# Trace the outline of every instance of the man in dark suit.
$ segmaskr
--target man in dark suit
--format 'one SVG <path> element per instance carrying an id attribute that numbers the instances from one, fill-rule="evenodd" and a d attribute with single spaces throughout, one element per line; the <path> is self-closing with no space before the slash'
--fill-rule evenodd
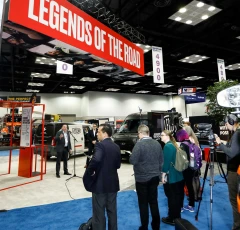
<path id="1" fill-rule="evenodd" d="M 63 158 L 64 166 L 64 175 L 71 175 L 68 171 L 67 163 L 68 159 L 68 152 L 72 152 L 71 142 L 70 139 L 70 135 L 67 129 L 67 125 L 63 125 L 61 129 L 61 130 L 58 131 L 55 138 L 56 142 L 57 159 L 56 164 L 56 177 L 59 178 L 60 178 L 60 173 L 59 175 L 60 169 L 61 158 L 62 160 Z"/>
<path id="2" fill-rule="evenodd" d="M 88 143 L 88 154 L 86 162 L 85 168 L 89 165 L 90 157 L 91 156 L 93 155 L 93 151 L 96 143 L 97 143 L 98 139 L 97 134 L 98 131 L 96 123 L 95 125 L 94 123 L 92 127 L 93 129 L 88 131 L 88 138 L 89 142 Z"/>
<path id="3" fill-rule="evenodd" d="M 118 176 L 117 169 L 119 169 L 121 164 L 121 154 L 119 146 L 114 143 L 111 138 L 112 132 L 112 127 L 108 124 L 103 124 L 99 126 L 98 133 L 98 140 L 101 141 L 96 143 L 95 150 L 92 158 L 85 172 L 91 175 L 96 175 L 96 180 L 92 187 L 92 199 L 93 215 L 92 222 L 93 230 L 106 230 L 105 208 L 107 213 L 108 219 L 108 230 L 117 230 L 117 205 L 116 201 L 117 193 L 120 189 Z"/>

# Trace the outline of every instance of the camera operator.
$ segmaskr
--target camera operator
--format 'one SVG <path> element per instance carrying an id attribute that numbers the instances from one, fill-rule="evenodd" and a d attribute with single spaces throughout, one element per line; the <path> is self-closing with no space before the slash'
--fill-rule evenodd
<path id="1" fill-rule="evenodd" d="M 223 151 L 228 157 L 227 165 L 228 177 L 228 182 L 229 198 L 232 206 L 233 214 L 233 221 L 234 221 L 233 225 L 232 230 L 240 230 L 240 213 L 238 213 L 237 203 L 238 185 L 238 180 L 237 171 L 238 167 L 240 164 L 240 128 L 238 123 L 238 119 L 235 115 L 231 114 L 229 114 L 229 115 L 225 117 L 225 124 L 228 130 L 233 133 L 231 138 L 229 142 L 227 143 L 224 141 L 220 140 L 220 138 L 216 136 L 216 141 L 219 145 L 219 149 Z"/>

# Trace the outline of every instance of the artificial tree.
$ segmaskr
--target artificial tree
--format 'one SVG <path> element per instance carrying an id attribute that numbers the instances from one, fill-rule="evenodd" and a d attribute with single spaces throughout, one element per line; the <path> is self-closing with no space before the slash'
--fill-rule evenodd
<path id="1" fill-rule="evenodd" d="M 207 99 L 210 101 L 206 104 L 207 108 L 206 113 L 210 116 L 218 123 L 222 121 L 223 121 L 225 115 L 231 113 L 233 110 L 234 109 L 222 107 L 218 105 L 217 100 L 217 94 L 221 91 L 232 86 L 239 84 L 239 83 L 236 79 L 235 81 L 229 80 L 223 80 L 225 81 L 215 82 L 213 86 L 209 86 L 207 89 L 207 95 L 206 93 Z"/>

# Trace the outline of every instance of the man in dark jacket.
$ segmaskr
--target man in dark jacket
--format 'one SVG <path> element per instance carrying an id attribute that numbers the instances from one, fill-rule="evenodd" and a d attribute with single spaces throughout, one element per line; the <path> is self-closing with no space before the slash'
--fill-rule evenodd
<path id="1" fill-rule="evenodd" d="M 117 171 L 120 167 L 121 163 L 121 154 L 119 146 L 114 143 L 111 138 L 112 133 L 112 129 L 110 125 L 106 124 L 101 124 L 98 130 L 98 140 L 101 141 L 96 143 L 94 153 L 89 165 L 85 172 L 92 176 L 96 174 L 96 180 L 93 186 L 92 191 L 92 201 L 93 213 L 92 224 L 93 230 L 106 230 L 105 208 L 106 209 L 108 218 L 108 230 L 117 230 L 117 206 L 116 201 L 117 193 L 120 189 L 119 184 L 119 180 Z"/>
<path id="2" fill-rule="evenodd" d="M 163 161 L 163 152 L 161 146 L 157 141 L 152 139 L 149 135 L 149 130 L 148 126 L 144 125 L 140 125 L 138 128 L 138 132 L 139 140 L 135 145 L 132 151 L 132 155 L 130 157 L 130 163 L 133 164 L 136 183 L 136 189 L 138 197 L 138 201 L 140 213 L 141 225 L 138 230 L 148 230 L 149 214 L 149 206 L 151 213 L 152 217 L 152 221 L 151 225 L 153 230 L 160 230 L 160 217 L 158 205 L 158 192 L 157 188 L 159 184 L 162 169 Z"/>
<path id="3" fill-rule="evenodd" d="M 61 129 L 61 130 L 58 131 L 55 138 L 56 142 L 57 159 L 56 164 L 56 177 L 59 178 L 60 178 L 60 173 L 59 175 L 60 169 L 61 158 L 62 160 L 63 158 L 64 166 L 64 175 L 71 175 L 68 171 L 67 163 L 68 159 L 68 152 L 72 152 L 70 137 L 69 133 L 67 129 L 67 125 L 63 125 Z"/>

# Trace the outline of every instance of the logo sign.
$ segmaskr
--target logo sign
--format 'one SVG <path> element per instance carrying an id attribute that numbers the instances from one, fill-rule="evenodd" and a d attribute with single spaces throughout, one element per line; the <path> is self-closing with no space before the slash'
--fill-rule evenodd
<path id="1" fill-rule="evenodd" d="M 7 97 L 8 102 L 9 101 L 22 102 L 30 102 L 31 104 L 31 96 L 11 96 Z M 40 96 L 36 96 L 36 100 L 35 103 L 39 103 L 41 102 L 41 98 Z"/>
<path id="2" fill-rule="evenodd" d="M 125 38 L 115 32 L 72 4 L 68 1 L 64 0 L 26 0 L 22 1 L 18 0 L 10 0 L 8 19 L 9 20 L 59 40 L 80 49 L 95 55 L 108 61 L 123 67 L 144 76 L 144 59 L 143 50 Z"/>
<path id="3" fill-rule="evenodd" d="M 196 95 L 193 95 L 185 96 L 185 102 L 186 104 L 190 104 L 204 102 L 206 101 L 206 97 L 205 93 L 196 93 Z"/>
<path id="4" fill-rule="evenodd" d="M 223 59 L 217 59 L 218 70 L 219 80 L 220 81 L 226 80 L 226 79 L 225 64 Z"/>
<path id="5" fill-rule="evenodd" d="M 178 89 L 178 95 L 195 95 L 196 93 L 196 87 L 182 87 Z"/>
<path id="6" fill-rule="evenodd" d="M 236 85 L 228 88 L 221 91 L 217 94 L 217 101 L 219 105 L 224 107 L 231 108 L 239 108 L 240 106 L 240 85 Z"/>
<path id="7" fill-rule="evenodd" d="M 73 73 L 73 65 L 60 61 L 57 60 L 56 73 L 61 74 L 67 74 L 72 75 Z"/>
<path id="8" fill-rule="evenodd" d="M 164 79 L 163 64 L 162 49 L 161 47 L 157 47 L 153 46 L 152 49 L 152 54 L 153 70 L 153 77 L 154 83 L 164 83 Z"/>

